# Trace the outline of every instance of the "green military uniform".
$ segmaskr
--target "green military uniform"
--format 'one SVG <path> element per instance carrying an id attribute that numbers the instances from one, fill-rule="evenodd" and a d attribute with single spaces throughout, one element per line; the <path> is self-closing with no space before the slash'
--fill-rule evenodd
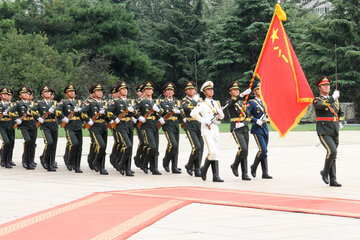
<path id="1" fill-rule="evenodd" d="M 150 170 L 153 175 L 161 175 L 158 169 L 158 159 L 159 151 L 158 153 L 159 139 L 159 135 L 158 130 L 157 123 L 159 119 L 159 114 L 161 114 L 161 110 L 156 106 L 160 103 L 156 100 L 145 98 L 135 106 L 138 112 L 137 116 L 139 116 L 139 121 L 144 118 L 144 117 L 150 110 L 154 108 L 160 111 L 158 112 L 154 111 L 151 115 L 147 116 L 145 120 L 146 120 L 141 126 L 140 130 L 141 130 L 144 136 L 144 143 L 146 148 L 146 152 L 144 154 L 144 160 L 142 166 L 143 171 L 148 174 L 148 165 L 150 162 Z M 150 82 L 146 82 L 143 86 L 143 91 L 148 88 L 154 89 L 154 84 Z"/>
<path id="2" fill-rule="evenodd" d="M 195 177 L 201 177 L 200 169 L 202 158 L 204 146 L 204 142 L 201 133 L 201 124 L 195 119 L 190 116 L 190 113 L 198 103 L 201 99 L 197 100 L 187 96 L 182 99 L 182 106 L 184 113 L 186 121 L 184 128 L 191 145 L 192 149 L 188 162 L 185 166 L 186 170 L 191 177 L 193 173 L 193 169 L 195 169 Z M 189 88 L 196 88 L 196 83 L 189 81 L 184 85 L 185 90 Z"/>
<path id="3" fill-rule="evenodd" d="M 177 113 L 170 116 L 162 127 L 168 142 L 164 159 L 163 160 L 163 166 L 166 171 L 169 172 L 169 163 L 172 162 L 172 173 L 178 174 L 181 173 L 181 169 L 178 168 L 179 134 L 179 117 L 182 121 L 182 117 L 183 111 L 179 109 L 181 108 L 180 101 L 172 99 L 165 98 L 164 100 L 160 102 L 160 106 L 163 111 L 162 116 L 163 118 L 172 111 L 176 111 Z M 163 85 L 163 92 L 169 89 L 175 91 L 175 85 L 171 82 Z"/>
<path id="4" fill-rule="evenodd" d="M 228 115 L 231 123 L 230 126 L 230 132 L 232 133 L 233 137 L 237 144 L 238 150 L 234 162 L 231 166 L 231 168 L 235 176 L 237 177 L 239 176 L 238 171 L 238 167 L 241 163 L 242 177 L 243 180 L 251 180 L 248 175 L 248 166 L 247 162 L 249 139 L 249 132 L 248 123 L 245 121 L 247 116 L 246 107 L 239 124 L 237 124 L 241 111 L 243 104 L 244 103 L 240 100 L 242 96 L 238 95 L 238 96 L 232 98 L 227 101 L 226 106 L 226 111 L 225 111 Z M 227 86 L 227 90 L 230 91 L 234 89 L 239 89 L 238 83 L 234 81 Z"/>
<path id="5" fill-rule="evenodd" d="M 50 100 L 48 102 L 44 99 L 35 103 L 31 109 L 31 113 L 36 121 L 43 121 L 40 126 L 41 131 L 43 135 L 44 139 L 45 146 L 41 160 L 43 167 L 49 171 L 56 171 L 54 163 L 55 162 L 57 141 L 58 139 L 58 126 L 55 117 L 55 109 L 58 102 Z M 45 86 L 40 89 L 40 96 L 45 92 L 51 92 L 51 88 Z M 49 114 L 43 119 L 42 117 L 49 112 Z"/>
<path id="6" fill-rule="evenodd" d="M 35 151 L 36 144 L 37 128 L 32 116 L 28 114 L 28 116 L 24 117 L 21 121 L 19 128 L 21 132 L 24 139 L 24 150 L 22 159 L 23 161 L 23 167 L 29 170 L 36 169 L 33 163 Z M 10 108 L 9 112 L 9 116 L 15 121 L 20 121 L 20 118 L 24 116 L 31 108 L 32 103 L 25 101 L 21 100 L 16 102 L 14 106 Z M 18 92 L 19 96 L 22 93 L 28 93 L 29 90 L 25 87 L 21 87 Z"/>
<path id="7" fill-rule="evenodd" d="M 31 155 L 31 165 L 36 168 L 37 164 L 34 160 L 35 158 L 35 151 L 37 144 L 36 145 L 37 135 L 37 131 L 36 129 L 35 140 L 34 138 L 35 144 L 35 146 L 36 147 L 32 148 Z M 28 88 L 28 91 L 30 95 L 31 99 L 29 101 L 31 107 L 33 106 L 35 102 L 34 103 L 33 98 L 35 94 L 34 90 L 32 88 Z M 33 117 L 30 121 L 29 119 L 29 124 L 31 124 L 33 128 L 36 128 L 36 122 L 34 118 Z M 56 165 L 56 161 L 54 164 Z M 24 154 L 23 157 L 24 159 Z"/>
<path id="8" fill-rule="evenodd" d="M 330 177 L 330 186 L 341 186 L 336 179 L 336 166 L 337 148 L 339 144 L 339 128 L 340 122 L 344 122 L 344 112 L 341 110 L 339 102 L 337 97 L 331 96 L 319 96 L 314 99 L 313 104 L 315 110 L 316 118 L 316 127 L 317 133 L 322 144 L 327 151 L 324 167 L 321 173 L 323 179 L 326 184 L 328 184 L 328 177 Z M 329 77 L 321 77 L 317 82 L 318 87 L 324 84 L 330 84 L 330 80 Z"/>
<path id="9" fill-rule="evenodd" d="M 142 132 L 137 126 L 137 118 L 135 122 L 134 120 L 134 127 L 137 133 L 138 139 L 138 145 L 136 154 L 134 158 L 134 162 L 137 167 L 142 168 L 144 158 L 145 154 L 143 154 L 146 150 L 146 148 L 144 142 L 144 137 Z M 142 88 L 143 84 L 139 84 L 136 88 L 136 92 L 138 92 L 142 91 Z M 136 104 L 140 103 L 143 99 L 144 98 L 140 98 L 136 99 Z"/>
<path id="10" fill-rule="evenodd" d="M 81 163 L 82 146 L 83 142 L 82 129 L 82 123 L 80 109 L 81 104 L 82 104 L 80 100 L 71 99 L 61 100 L 56 109 L 56 116 L 62 121 L 66 123 L 65 130 L 67 141 L 66 150 L 68 155 L 64 156 L 66 166 L 70 172 L 73 168 L 76 173 L 83 173 L 80 167 Z M 64 93 L 67 93 L 69 91 L 75 91 L 76 94 L 76 87 L 72 84 L 68 84 L 64 89 Z M 70 119 L 68 117 L 71 115 Z"/>
<path id="11" fill-rule="evenodd" d="M 134 176 L 131 170 L 131 163 L 133 140 L 133 134 L 134 128 L 133 126 L 132 115 L 136 113 L 132 107 L 136 101 L 120 97 L 111 103 L 108 108 L 107 111 L 111 113 L 112 117 L 112 120 L 117 122 L 116 127 L 114 133 L 120 141 L 121 150 L 122 154 L 119 154 L 116 163 L 118 164 L 117 168 L 123 176 L 125 170 L 126 176 Z M 120 89 L 124 88 L 128 88 L 125 82 L 120 82 L 116 87 L 116 91 L 120 91 Z M 127 113 L 120 119 L 117 118 L 118 116 L 127 110 L 128 108 L 129 112 Z"/>
<path id="12" fill-rule="evenodd" d="M 84 103 L 81 110 L 82 117 L 86 123 L 93 123 L 90 129 L 90 134 L 93 138 L 94 142 L 96 146 L 95 151 L 95 158 L 93 162 L 93 166 L 95 171 L 99 171 L 103 175 L 107 175 L 108 173 L 105 167 L 106 148 L 107 144 L 107 138 L 108 134 L 105 120 L 107 119 L 106 112 L 107 102 L 93 98 Z M 93 93 L 98 90 L 103 91 L 103 87 L 99 84 L 95 84 L 88 90 Z M 90 120 L 101 111 L 103 111 L 103 114 L 100 114 L 94 121 Z"/>
<path id="13" fill-rule="evenodd" d="M 9 109 L 12 107 L 13 103 L 1 101 L 0 104 L 0 134 L 2 141 L 1 156 L 0 154 L 1 160 L 1 166 L 7 168 L 12 168 L 14 165 L 12 161 L 13 150 L 15 142 L 15 132 L 14 127 L 13 129 L 14 124 L 12 120 L 9 116 Z M 11 89 L 4 87 L 0 89 L 0 95 L 2 94 L 6 94 L 13 95 L 13 93 Z"/>
<path id="14" fill-rule="evenodd" d="M 119 162 L 117 162 L 117 159 L 122 158 L 118 156 L 122 154 L 121 149 L 121 142 L 118 135 L 116 133 L 116 129 L 111 128 L 109 129 L 113 132 L 112 133 L 114 140 L 112 151 L 109 157 L 110 161 L 110 162 L 114 168 L 118 170 L 118 166 Z M 117 93 L 116 92 L 116 86 L 112 86 L 110 90 L 111 94 Z M 110 100 L 109 101 L 109 106 L 113 104 L 118 98 L 114 98 Z"/>

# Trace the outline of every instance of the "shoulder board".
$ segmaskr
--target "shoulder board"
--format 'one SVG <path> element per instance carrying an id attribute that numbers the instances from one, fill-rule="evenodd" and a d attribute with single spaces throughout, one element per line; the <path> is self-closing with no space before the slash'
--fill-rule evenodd
<path id="1" fill-rule="evenodd" d="M 80 106 L 82 102 L 80 101 L 82 100 L 78 100 L 78 105 Z"/>
<path id="2" fill-rule="evenodd" d="M 199 102 L 202 102 L 205 101 L 201 98 L 199 98 Z"/>
<path id="3" fill-rule="evenodd" d="M 217 102 L 219 107 L 221 107 L 221 104 L 219 100 L 216 100 L 216 102 Z"/>
<path id="4" fill-rule="evenodd" d="M 58 105 L 57 104 L 57 101 L 54 101 L 54 106 Z"/>
<path id="5" fill-rule="evenodd" d="M 155 101 L 153 101 L 157 104 L 159 104 L 159 99 L 155 99 Z"/>

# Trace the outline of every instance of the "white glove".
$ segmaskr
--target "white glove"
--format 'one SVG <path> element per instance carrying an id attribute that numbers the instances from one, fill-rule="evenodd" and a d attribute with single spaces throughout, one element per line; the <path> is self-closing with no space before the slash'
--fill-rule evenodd
<path id="1" fill-rule="evenodd" d="M 91 127 L 94 123 L 91 118 L 88 123 Z"/>
<path id="2" fill-rule="evenodd" d="M 116 118 L 115 121 L 117 124 L 121 121 L 120 120 L 119 118 Z"/>
<path id="3" fill-rule="evenodd" d="M 237 122 L 235 126 L 235 128 L 240 128 L 245 126 L 246 125 L 242 122 Z"/>
<path id="4" fill-rule="evenodd" d="M 55 109 L 52 107 L 50 108 L 49 109 L 48 111 L 51 113 L 54 113 Z"/>
<path id="5" fill-rule="evenodd" d="M 335 101 L 338 97 L 339 99 L 340 93 L 338 90 L 335 90 L 333 93 L 332 97 L 333 97 Z"/>
<path id="6" fill-rule="evenodd" d="M 155 112 L 159 112 L 160 110 L 156 104 L 154 104 L 153 109 Z"/>
<path id="7" fill-rule="evenodd" d="M 26 113 L 29 115 L 31 115 L 30 111 L 28 109 Z"/>
<path id="8" fill-rule="evenodd" d="M 105 108 L 104 110 L 103 108 L 99 110 L 99 113 L 102 115 L 106 114 L 105 113 Z"/>
<path id="9" fill-rule="evenodd" d="M 165 120 L 161 117 L 158 121 L 163 125 L 165 124 Z"/>
<path id="10" fill-rule="evenodd" d="M 60 120 L 63 122 L 68 123 L 69 121 L 70 120 L 66 117 L 65 117 Z"/>
<path id="11" fill-rule="evenodd" d="M 78 106 L 77 105 L 74 109 L 75 112 L 77 112 L 81 111 L 81 108 Z"/>
<path id="12" fill-rule="evenodd" d="M 183 122 L 186 123 L 186 118 L 183 118 Z"/>
<path id="13" fill-rule="evenodd" d="M 38 122 L 42 123 L 40 124 L 44 123 L 44 119 L 40 117 L 38 118 Z"/>
<path id="14" fill-rule="evenodd" d="M 266 116 L 263 120 L 263 121 L 268 122 L 269 122 L 269 120 Z"/>
<path id="15" fill-rule="evenodd" d="M 203 124 L 207 125 L 211 125 L 212 123 L 210 120 L 206 119 L 205 119 L 201 122 L 203 122 Z"/>
<path id="16" fill-rule="evenodd" d="M 15 122 L 20 125 L 22 122 L 20 119 L 16 119 Z"/>
<path id="17" fill-rule="evenodd" d="M 141 115 L 138 119 L 140 122 L 145 123 L 146 121 L 146 119 L 142 116 Z"/>
<path id="18" fill-rule="evenodd" d="M 344 126 L 345 125 L 340 122 L 339 125 L 339 129 L 342 129 Z"/>
<path id="19" fill-rule="evenodd" d="M 214 120 L 213 123 L 217 125 L 220 125 L 221 123 L 222 122 L 218 120 Z"/>
<path id="20" fill-rule="evenodd" d="M 178 109 L 176 108 L 173 110 L 175 114 L 180 114 L 182 112 Z"/>
<path id="21" fill-rule="evenodd" d="M 6 109 L 3 113 L 4 116 L 8 116 L 8 111 Z"/>
<path id="22" fill-rule="evenodd" d="M 134 113 L 134 108 L 130 106 L 126 109 L 128 109 L 128 111 L 132 113 L 133 111 Z"/>
<path id="23" fill-rule="evenodd" d="M 111 125 L 113 124 L 114 120 L 112 120 L 108 123 Z"/>
<path id="24" fill-rule="evenodd" d="M 135 117 L 131 117 L 132 120 L 134 124 L 137 123 L 137 119 Z"/>
<path id="25" fill-rule="evenodd" d="M 240 94 L 240 97 L 243 97 L 250 94 L 251 93 L 251 89 L 247 88 L 249 89 L 247 89 Z"/>
<path id="26" fill-rule="evenodd" d="M 221 111 L 220 111 L 218 116 L 216 117 L 219 119 L 223 119 L 224 117 L 224 113 Z"/>
<path id="27" fill-rule="evenodd" d="M 262 126 L 263 122 L 259 119 L 257 119 L 256 124 L 260 126 Z"/>
<path id="28" fill-rule="evenodd" d="M 193 98 L 196 102 L 198 102 L 200 98 L 200 96 L 197 92 Z"/>

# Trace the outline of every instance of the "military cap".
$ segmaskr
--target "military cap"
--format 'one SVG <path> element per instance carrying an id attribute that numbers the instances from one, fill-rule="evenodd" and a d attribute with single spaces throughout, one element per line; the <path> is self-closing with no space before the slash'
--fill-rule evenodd
<path id="1" fill-rule="evenodd" d="M 214 85 L 215 84 L 211 81 L 206 81 L 202 86 L 200 90 L 202 92 L 203 92 L 208 89 L 213 89 Z"/>
<path id="2" fill-rule="evenodd" d="M 29 89 L 27 87 L 23 86 L 22 87 L 21 86 L 17 92 L 18 96 L 19 95 L 22 93 L 29 93 Z"/>
<path id="3" fill-rule="evenodd" d="M 136 92 L 142 91 L 142 88 L 143 84 L 138 84 L 136 87 Z"/>
<path id="4" fill-rule="evenodd" d="M 195 88 L 196 90 L 197 86 L 196 88 L 196 83 L 192 81 L 187 81 L 184 85 L 184 90 L 188 89 L 192 89 Z"/>
<path id="5" fill-rule="evenodd" d="M 154 91 L 155 86 L 153 85 L 155 84 L 149 81 L 148 81 L 144 83 L 142 87 L 142 91 L 144 91 L 146 89 L 153 89 Z"/>
<path id="6" fill-rule="evenodd" d="M 1 89 L 0 87 L 0 94 L 6 94 L 13 95 L 13 93 L 12 89 L 6 87 L 2 87 Z"/>
<path id="7" fill-rule="evenodd" d="M 123 88 L 127 88 L 128 90 L 128 87 L 125 81 L 121 81 L 116 87 L 116 91 L 118 91 Z"/>
<path id="8" fill-rule="evenodd" d="M 165 92 L 167 90 L 174 90 L 175 92 L 176 87 L 174 83 L 170 82 L 167 83 L 162 86 L 162 91 Z"/>
<path id="9" fill-rule="evenodd" d="M 316 85 L 319 87 L 320 85 L 329 84 L 330 84 L 331 81 L 329 77 L 327 76 L 323 76 L 321 77 L 316 81 Z"/>
<path id="10" fill-rule="evenodd" d="M 239 89 L 239 85 L 237 81 L 233 81 L 227 86 L 227 90 L 229 91 L 235 89 Z"/>
<path id="11" fill-rule="evenodd" d="M 34 90 L 32 88 L 28 88 L 28 92 L 29 94 L 34 96 L 35 94 Z"/>
<path id="12" fill-rule="evenodd" d="M 48 86 L 44 86 L 40 88 L 39 94 L 41 95 L 45 92 L 51 92 L 51 90 Z"/>
<path id="13" fill-rule="evenodd" d="M 110 89 L 111 94 L 112 93 L 116 93 L 117 91 L 116 90 L 116 86 L 112 86 Z"/>
<path id="14" fill-rule="evenodd" d="M 103 91 L 103 88 L 101 84 L 94 84 L 89 88 L 89 92 L 92 93 L 96 92 L 95 91 L 99 90 Z"/>
<path id="15" fill-rule="evenodd" d="M 259 81 L 255 81 L 257 82 L 254 82 L 251 88 L 253 91 L 260 88 L 261 86 L 261 82 Z"/>
<path id="16" fill-rule="evenodd" d="M 67 84 L 69 85 L 65 86 L 64 91 L 64 93 L 67 93 L 69 91 L 75 91 L 76 94 L 77 91 L 74 85 L 72 84 Z"/>

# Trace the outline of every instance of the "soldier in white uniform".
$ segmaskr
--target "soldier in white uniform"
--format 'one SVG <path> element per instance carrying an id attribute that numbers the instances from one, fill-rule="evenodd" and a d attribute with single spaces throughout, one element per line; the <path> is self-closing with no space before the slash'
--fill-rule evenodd
<path id="1" fill-rule="evenodd" d="M 213 182 L 224 182 L 219 176 L 218 157 L 219 133 L 219 129 L 217 125 L 220 124 L 220 120 L 224 118 L 224 114 L 218 101 L 213 100 L 214 91 L 213 88 L 214 85 L 212 81 L 207 81 L 202 85 L 201 90 L 204 94 L 206 98 L 203 102 L 199 102 L 195 108 L 191 111 L 190 115 L 194 118 L 201 123 L 201 134 L 205 142 L 205 144 L 208 150 L 208 154 L 203 166 L 201 168 L 201 178 L 206 181 L 206 174 L 208 169 L 211 163 L 213 175 Z"/>

